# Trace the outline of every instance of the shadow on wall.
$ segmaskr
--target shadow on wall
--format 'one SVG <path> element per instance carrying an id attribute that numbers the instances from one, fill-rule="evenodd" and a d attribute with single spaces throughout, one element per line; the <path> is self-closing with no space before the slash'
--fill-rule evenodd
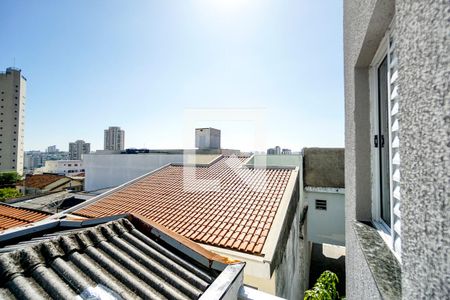
<path id="1" fill-rule="evenodd" d="M 322 244 L 314 244 L 312 245 L 311 260 L 309 279 L 309 290 L 313 287 L 315 283 L 322 273 L 327 270 L 334 272 L 338 276 L 339 280 L 337 287 L 340 296 L 345 296 L 345 260 L 344 247 L 338 247 L 330 245 Z M 333 255 L 328 255 L 329 252 Z"/>

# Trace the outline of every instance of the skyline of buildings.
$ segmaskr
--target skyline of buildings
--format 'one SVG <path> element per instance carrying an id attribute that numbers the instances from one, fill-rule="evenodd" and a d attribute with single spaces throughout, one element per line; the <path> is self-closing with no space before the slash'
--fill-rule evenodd
<path id="1" fill-rule="evenodd" d="M 23 174 L 24 160 L 24 109 L 26 98 L 26 78 L 21 75 L 21 70 L 14 68 L 7 68 L 5 72 L 0 73 L 0 171 L 16 171 L 20 174 Z"/>
<path id="2" fill-rule="evenodd" d="M 33 150 L 31 151 L 25 151 L 24 156 L 24 173 L 29 173 L 36 169 L 45 166 L 46 161 L 57 160 L 65 160 L 69 159 L 69 152 L 65 151 L 59 151 L 53 152 L 45 151 L 47 152 Z"/>
<path id="3" fill-rule="evenodd" d="M 59 152 L 59 149 L 56 148 L 56 145 L 54 145 L 47 147 L 47 148 L 46 152 L 50 153 L 54 153 Z"/>
<path id="4" fill-rule="evenodd" d="M 269 155 L 289 155 L 293 154 L 291 149 L 283 148 L 283 149 L 279 146 L 275 146 L 277 147 L 267 149 L 266 153 Z"/>

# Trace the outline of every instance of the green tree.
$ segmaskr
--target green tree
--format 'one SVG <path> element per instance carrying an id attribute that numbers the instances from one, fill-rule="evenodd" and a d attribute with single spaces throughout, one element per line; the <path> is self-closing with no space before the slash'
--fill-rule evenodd
<path id="1" fill-rule="evenodd" d="M 337 283 L 339 282 L 338 278 L 336 274 L 330 271 L 324 271 L 318 279 L 313 288 L 305 292 L 304 300 L 332 300 L 339 299 L 339 294 L 336 288 Z"/>
<path id="2" fill-rule="evenodd" d="M 9 188 L 9 187 L 7 188 L 1 188 L 0 191 L 0 201 L 3 201 L 8 199 L 17 198 L 21 196 L 23 195 L 19 192 L 19 191 L 14 188 Z"/>
<path id="3" fill-rule="evenodd" d="M 17 181 L 21 179 L 20 175 L 16 172 L 0 172 L 0 186 L 11 185 L 15 184 Z"/>

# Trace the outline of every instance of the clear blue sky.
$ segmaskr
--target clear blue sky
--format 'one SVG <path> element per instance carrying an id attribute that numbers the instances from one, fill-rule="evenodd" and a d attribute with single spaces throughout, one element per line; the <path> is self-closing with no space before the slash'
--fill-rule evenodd
<path id="1" fill-rule="evenodd" d="M 169 148 L 182 148 L 186 124 L 184 117 L 187 109 L 262 109 L 266 111 L 264 142 L 265 147 L 278 145 L 296 150 L 306 146 L 339 147 L 344 146 L 344 102 L 343 79 L 342 2 L 334 0 L 315 1 L 307 0 L 265 0 L 133 1 L 106 0 L 50 1 L 1 0 L 0 5 L 0 69 L 16 64 L 28 80 L 25 128 L 25 150 L 42 149 L 55 143 L 61 150 L 67 150 L 69 142 L 80 139 L 90 142 L 92 150 L 103 149 L 103 130 L 109 126 L 121 126 L 126 132 L 126 147 Z M 249 121 L 209 121 L 195 123 L 199 126 L 218 127 L 222 130 L 222 147 L 246 150 L 266 150 L 254 148 L 255 126 Z M 192 147 L 195 135 L 192 129 Z"/>

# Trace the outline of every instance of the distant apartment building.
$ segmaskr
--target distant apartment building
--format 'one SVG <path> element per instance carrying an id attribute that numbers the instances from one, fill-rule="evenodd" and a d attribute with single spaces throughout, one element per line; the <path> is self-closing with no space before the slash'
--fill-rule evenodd
<path id="1" fill-rule="evenodd" d="M 13 68 L 7 68 L 5 73 L 0 73 L 0 171 L 16 171 L 20 174 L 23 174 L 24 160 L 23 145 L 24 141 L 24 109 L 26 98 L 26 78 L 21 75 L 21 70 Z"/>
<path id="2" fill-rule="evenodd" d="M 56 145 L 52 145 L 52 146 L 47 147 L 47 151 L 45 152 L 50 153 L 55 153 L 60 151 L 56 148 Z"/>
<path id="3" fill-rule="evenodd" d="M 46 152 L 36 151 L 37 150 L 29 151 L 25 151 L 24 158 L 24 173 L 28 174 L 32 173 L 35 169 L 43 167 L 46 161 L 59 160 L 67 160 L 69 157 L 69 153 L 64 151 L 60 151 L 52 152 L 47 150 Z"/>
<path id="4" fill-rule="evenodd" d="M 293 152 L 289 149 L 285 148 L 281 149 L 279 146 L 275 146 L 277 147 L 267 149 L 267 152 L 265 152 L 269 155 L 291 155 L 292 153 Z"/>
<path id="5" fill-rule="evenodd" d="M 211 128 L 197 128 L 195 131 L 195 144 L 196 148 L 201 149 L 220 149 L 221 147 L 221 131 L 217 129 Z"/>
<path id="6" fill-rule="evenodd" d="M 289 149 L 284 148 L 283 150 L 282 148 L 281 154 L 284 155 L 291 155 L 292 153 L 293 152 Z"/>
<path id="7" fill-rule="evenodd" d="M 124 144 L 125 132 L 119 127 L 108 127 L 110 128 L 104 130 L 104 150 L 106 150 L 119 151 L 124 150 Z"/>
<path id="8" fill-rule="evenodd" d="M 86 143 L 86 142 L 82 140 L 78 140 L 72 143 L 69 143 L 69 159 L 72 160 L 79 160 L 82 158 L 82 154 L 89 154 L 90 152 L 90 143 Z"/>
<path id="9" fill-rule="evenodd" d="M 37 168 L 41 167 L 43 164 L 43 158 L 42 154 L 44 154 L 40 151 L 26 151 L 24 157 L 24 173 L 28 173 Z"/>

